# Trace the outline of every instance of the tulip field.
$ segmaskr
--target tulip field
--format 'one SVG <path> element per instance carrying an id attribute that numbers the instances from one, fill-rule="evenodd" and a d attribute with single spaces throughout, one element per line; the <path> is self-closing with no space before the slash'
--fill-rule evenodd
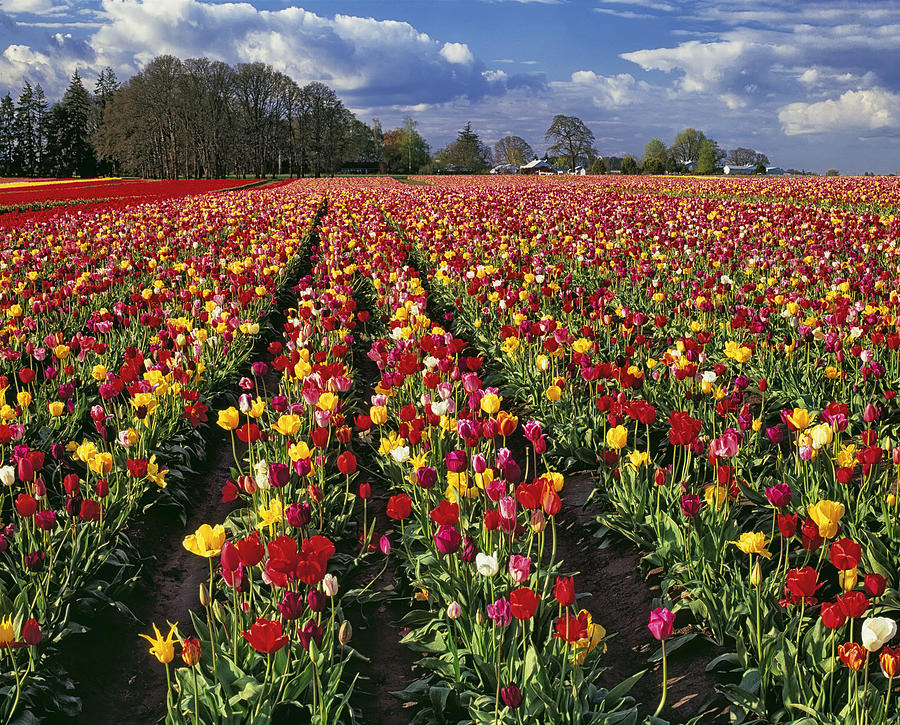
<path id="1" fill-rule="evenodd" d="M 900 183 L 895 179 L 609 177 L 445 177 L 300 180 L 255 190 L 224 182 L 119 203 L 98 184 L 86 206 L 40 206 L 40 216 L 0 227 L 0 528 L 0 722 L 77 721 L 82 681 L 63 664 L 95 633 L 84 633 L 85 612 L 120 612 L 143 571 L 167 564 L 146 557 L 134 534 L 153 516 L 167 518 L 200 574 L 187 614 L 128 620 L 127 659 L 151 662 L 166 679 L 144 691 L 165 723 L 373 723 L 372 701 L 395 700 L 401 723 L 790 723 L 816 725 L 900 722 L 899 533 L 900 387 Z M 641 605 L 615 597 L 590 572 L 593 549 L 632 551 L 649 594 Z M 678 666 L 681 693 L 697 675 L 690 709 L 673 702 L 670 664 L 687 651 L 713 652 Z M 203 490 L 214 490 L 217 506 L 199 526 L 185 526 Z M 393 659 L 414 662 L 381 688 L 374 669 Z M 617 636 L 644 644 L 624 663 L 611 656 Z M 576 498 L 574 477 L 588 474 L 591 492 Z M 212 455 L 227 474 L 197 473 Z"/>

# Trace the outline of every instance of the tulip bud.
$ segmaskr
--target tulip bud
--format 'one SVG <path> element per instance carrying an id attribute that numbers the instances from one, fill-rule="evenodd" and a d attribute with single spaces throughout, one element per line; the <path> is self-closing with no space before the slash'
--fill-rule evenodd
<path id="1" fill-rule="evenodd" d="M 540 533 L 544 531 L 546 527 L 546 518 L 542 510 L 538 509 L 532 512 L 530 524 L 534 533 Z"/>
<path id="2" fill-rule="evenodd" d="M 228 615 L 220 601 L 217 600 L 212 603 L 212 611 L 217 621 L 222 624 L 227 624 L 229 620 Z"/>
<path id="3" fill-rule="evenodd" d="M 843 570 L 839 570 L 838 574 L 839 578 L 839 583 L 843 591 L 847 592 L 855 588 L 858 578 L 858 570 L 854 567 L 853 569 Z"/>
<path id="4" fill-rule="evenodd" d="M 452 620 L 458 619 L 462 615 L 462 610 L 461 606 L 458 602 L 454 600 L 448 606 L 446 611 L 448 617 Z"/>
<path id="5" fill-rule="evenodd" d="M 352 636 L 352 626 L 348 620 L 344 620 L 341 624 L 338 633 L 338 640 L 342 645 L 346 645 L 350 640 Z"/>
<path id="6" fill-rule="evenodd" d="M 750 581 L 751 585 L 755 587 L 759 587 L 761 583 L 762 579 L 762 573 L 760 563 L 758 559 L 755 562 L 750 575 Z"/>
<path id="7" fill-rule="evenodd" d="M 331 597 L 337 596 L 338 588 L 338 582 L 335 576 L 329 573 L 324 576 L 322 583 L 322 589 L 326 596 Z"/>
<path id="8" fill-rule="evenodd" d="M 201 654 L 201 647 L 198 638 L 186 638 L 182 643 L 182 658 L 185 664 L 189 667 L 196 665 L 200 658 Z"/>
<path id="9" fill-rule="evenodd" d="M 322 592 L 317 589 L 310 589 L 307 595 L 307 602 L 311 610 L 318 613 L 324 609 L 326 598 Z"/>
<path id="10" fill-rule="evenodd" d="M 199 599 L 201 604 L 204 608 L 209 606 L 210 600 L 209 593 L 205 585 L 202 582 L 199 586 Z"/>
<path id="11" fill-rule="evenodd" d="M 389 555 L 391 548 L 391 544 L 389 539 L 386 535 L 382 535 L 379 541 L 379 547 L 383 555 Z"/>

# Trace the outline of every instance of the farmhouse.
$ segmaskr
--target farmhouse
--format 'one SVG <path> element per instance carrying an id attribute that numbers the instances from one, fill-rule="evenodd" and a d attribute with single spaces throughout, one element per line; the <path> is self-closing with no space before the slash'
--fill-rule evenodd
<path id="1" fill-rule="evenodd" d="M 753 174 L 757 167 L 755 164 L 749 164 L 745 165 L 725 165 L 723 169 L 725 175 L 746 174 Z"/>
<path id="2" fill-rule="evenodd" d="M 490 171 L 491 174 L 519 174 L 519 167 L 514 164 L 502 164 L 492 168 Z"/>
<path id="3" fill-rule="evenodd" d="M 535 159 L 530 162 L 520 167 L 520 173 L 525 174 L 535 174 L 543 172 L 546 173 L 555 173 L 555 170 L 549 161 Z"/>

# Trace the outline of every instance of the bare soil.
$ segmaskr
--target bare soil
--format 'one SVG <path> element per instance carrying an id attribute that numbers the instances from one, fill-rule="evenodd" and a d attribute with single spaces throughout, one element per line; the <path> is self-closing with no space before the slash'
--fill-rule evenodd
<path id="1" fill-rule="evenodd" d="M 207 459 L 199 477 L 190 483 L 194 506 L 184 526 L 171 511 L 152 509 L 144 520 L 126 533 L 144 556 L 144 575 L 125 601 L 137 622 L 114 610 L 99 611 L 94 621 L 85 622 L 91 629 L 86 635 L 70 638 L 63 652 L 63 665 L 76 681 L 76 692 L 82 700 L 82 712 L 77 721 L 96 725 L 145 724 L 160 722 L 165 716 L 166 669 L 148 652 L 148 646 L 138 633 L 152 634 L 151 624 L 156 623 L 165 635 L 167 622 L 178 622 L 182 635 L 192 634 L 190 610 L 199 610 L 199 585 L 208 579 L 208 561 L 188 552 L 182 545 L 183 537 L 203 523 L 217 523 L 223 521 L 233 504 L 221 504 L 221 486 L 228 477 L 232 456 L 228 434 L 213 426 L 207 452 Z"/>
<path id="2" fill-rule="evenodd" d="M 598 684 L 610 688 L 642 669 L 649 669 L 630 692 L 637 702 L 642 716 L 653 714 L 661 694 L 661 664 L 647 662 L 659 646 L 646 627 L 655 597 L 660 595 L 657 575 L 644 576 L 641 565 L 641 553 L 630 543 L 615 541 L 605 548 L 600 548 L 597 539 L 592 536 L 594 516 L 584 505 L 594 486 L 591 474 L 579 473 L 567 477 L 562 496 L 564 507 L 558 518 L 558 551 L 567 573 L 575 573 L 576 592 L 590 592 L 589 596 L 579 599 L 579 607 L 587 609 L 610 634 L 602 664 L 607 667 Z M 668 659 L 668 701 L 660 716 L 674 723 L 681 723 L 701 714 L 708 723 L 727 722 L 727 714 L 719 708 L 700 708 L 713 691 L 717 680 L 705 670 L 706 663 L 722 652 L 709 641 L 698 637 L 672 653 Z M 682 625 L 675 634 L 687 633 L 691 628 Z"/>

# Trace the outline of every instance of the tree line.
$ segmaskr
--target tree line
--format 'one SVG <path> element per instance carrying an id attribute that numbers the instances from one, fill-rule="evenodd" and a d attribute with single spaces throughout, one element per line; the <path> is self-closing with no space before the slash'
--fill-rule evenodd
<path id="1" fill-rule="evenodd" d="M 711 174 L 721 170 L 724 163 L 733 166 L 753 166 L 755 173 L 765 174 L 770 162 L 766 155 L 753 149 L 741 147 L 726 151 L 720 147 L 717 141 L 708 137 L 701 131 L 691 128 L 687 128 L 677 134 L 672 144 L 668 146 L 659 138 L 652 139 L 646 144 L 642 158 L 639 162 L 634 156 L 628 155 L 621 159 L 617 159 L 617 169 L 608 168 L 604 171 L 617 170 L 624 174 L 655 174 L 692 172 L 699 174 Z M 605 173 L 599 169 L 595 172 Z"/>
<path id="2" fill-rule="evenodd" d="M 520 136 L 505 136 L 490 148 L 467 123 L 453 142 L 433 153 L 412 118 L 406 117 L 400 127 L 384 131 L 376 118 L 369 125 L 356 117 L 327 85 L 316 81 L 302 86 L 265 63 L 229 64 L 204 58 L 184 60 L 161 54 L 123 84 L 109 68 L 102 70 L 90 92 L 76 70 L 62 98 L 50 105 L 40 85 L 25 84 L 15 101 L 9 92 L 0 101 L 0 177 L 130 175 L 152 178 L 219 178 L 227 176 L 332 175 L 339 172 L 438 173 L 481 173 L 496 165 L 522 166 L 537 157 L 531 145 Z M 543 138 L 548 145 L 545 158 L 560 170 L 588 169 L 592 173 L 633 173 L 714 172 L 724 159 L 733 165 L 755 164 L 763 168 L 769 163 L 765 155 L 744 147 L 725 153 L 716 142 L 695 129 L 684 129 L 668 147 L 659 139 L 650 140 L 639 163 L 632 155 L 621 159 L 599 157 L 594 147 L 594 135 L 580 118 L 556 114 Z"/>
<path id="3" fill-rule="evenodd" d="M 403 127 L 384 132 L 377 118 L 369 125 L 356 118 L 326 84 L 315 82 L 302 86 L 265 63 L 228 64 L 203 58 L 182 60 L 170 55 L 160 55 L 125 83 L 119 83 L 112 69 L 102 71 L 91 93 L 76 70 L 61 100 L 51 105 L 40 86 L 26 83 L 15 101 L 9 92 L 0 101 L 0 176 L 61 176 L 132 175 L 150 178 L 218 178 L 226 176 L 313 175 L 333 174 L 348 166 L 350 171 L 416 171 L 431 162 L 430 149 L 409 118 Z"/>

